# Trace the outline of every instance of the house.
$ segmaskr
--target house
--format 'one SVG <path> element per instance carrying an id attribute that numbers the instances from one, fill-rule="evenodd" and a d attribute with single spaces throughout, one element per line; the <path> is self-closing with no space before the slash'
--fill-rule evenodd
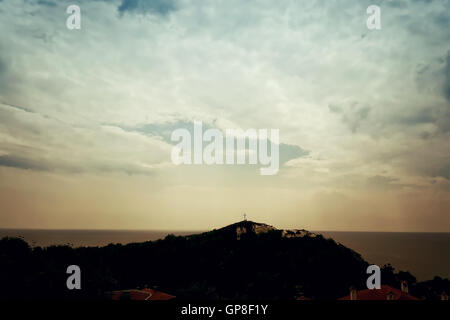
<path id="1" fill-rule="evenodd" d="M 408 287 L 406 281 L 402 281 L 400 290 L 392 287 L 388 285 L 382 285 L 380 289 L 368 289 L 358 291 L 351 286 L 349 295 L 337 300 L 419 300 L 419 299 L 409 294 Z"/>
<path id="2" fill-rule="evenodd" d="M 146 301 L 167 300 L 171 300 L 176 298 L 176 297 L 153 289 L 145 288 L 143 289 L 134 289 L 114 291 L 109 293 L 112 300 L 134 300 L 141 301 L 148 300 Z"/>

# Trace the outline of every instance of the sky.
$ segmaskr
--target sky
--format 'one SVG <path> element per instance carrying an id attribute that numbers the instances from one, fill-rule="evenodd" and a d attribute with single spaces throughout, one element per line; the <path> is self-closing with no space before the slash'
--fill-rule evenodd
<path id="1" fill-rule="evenodd" d="M 98 0 L 94 1 L 0 0 L 0 228 L 123 229 L 205 230 L 240 221 L 246 212 L 248 219 L 282 228 L 301 228 L 313 230 L 450 232 L 450 0 L 312 0 L 308 1 L 274 0 Z M 173 165 L 170 155 L 174 144 L 170 139 L 171 132 L 178 128 L 191 128 L 195 121 L 202 121 L 204 126 L 224 131 L 229 128 L 279 129 L 280 149 L 280 169 L 276 175 L 262 176 L 255 165 Z M 67 6 L 77 4 L 81 10 L 81 30 L 66 28 Z M 366 24 L 370 4 L 381 7 L 381 30 L 369 30 Z"/>

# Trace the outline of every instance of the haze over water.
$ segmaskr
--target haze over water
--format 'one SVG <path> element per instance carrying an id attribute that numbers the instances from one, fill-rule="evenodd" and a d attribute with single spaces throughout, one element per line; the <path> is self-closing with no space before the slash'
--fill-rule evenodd
<path id="1" fill-rule="evenodd" d="M 428 280 L 438 276 L 450 278 L 450 233 L 407 233 L 385 232 L 346 232 L 318 231 L 327 238 L 331 238 L 360 253 L 365 260 L 380 266 L 390 263 L 397 269 L 410 272 L 420 280 Z M 138 231 L 129 230 L 57 230 L 10 229 L 0 229 L 0 238 L 7 236 L 21 237 L 33 246 L 42 246 L 70 244 L 75 247 L 82 246 L 102 246 L 112 243 L 128 244 L 126 243 L 151 241 L 163 238 L 168 234 L 186 235 L 200 232 L 150 230 Z"/>

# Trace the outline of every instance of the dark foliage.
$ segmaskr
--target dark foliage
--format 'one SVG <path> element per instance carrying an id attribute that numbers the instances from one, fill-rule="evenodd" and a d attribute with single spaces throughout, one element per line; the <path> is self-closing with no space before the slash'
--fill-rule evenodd
<path id="1" fill-rule="evenodd" d="M 295 238 L 284 238 L 279 230 L 258 234 L 250 232 L 243 234 L 239 241 L 236 237 L 236 224 L 222 229 L 186 237 L 169 235 L 163 240 L 125 245 L 113 244 L 103 247 L 88 247 L 74 248 L 67 246 L 36 247 L 32 248 L 23 240 L 15 238 L 3 238 L 0 242 L 0 299 L 22 298 L 35 299 L 103 299 L 107 291 L 144 287 L 152 287 L 176 296 L 181 299 L 293 299 L 300 294 L 316 299 L 335 299 L 348 294 L 348 289 L 351 285 L 361 288 L 365 287 L 367 263 L 355 252 L 322 236 Z M 417 284 L 414 277 L 414 288 L 423 296 L 436 298 L 430 292 L 450 287 L 448 280 L 436 279 L 429 283 Z M 70 265 L 77 265 L 81 267 L 82 289 L 69 291 L 66 287 L 66 268 Z M 409 273 L 397 274 L 386 266 L 383 271 L 385 279 L 398 287 L 399 277 L 407 277 Z M 251 222 L 240 222 L 248 227 Z"/>
<path id="2" fill-rule="evenodd" d="M 441 294 L 445 292 L 447 295 L 450 291 L 450 279 L 443 279 L 439 277 L 436 277 L 432 280 L 421 282 L 417 282 L 416 278 L 408 272 L 402 271 L 395 272 L 395 270 L 389 263 L 381 268 L 381 277 L 383 284 L 387 284 L 391 286 L 396 288 L 400 288 L 401 281 L 405 281 L 408 283 L 409 293 L 414 296 L 421 299 L 428 300 L 441 300 Z"/>

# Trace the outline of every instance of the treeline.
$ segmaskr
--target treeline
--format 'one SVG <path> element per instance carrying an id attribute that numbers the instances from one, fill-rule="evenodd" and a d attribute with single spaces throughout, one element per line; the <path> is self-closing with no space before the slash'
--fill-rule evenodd
<path id="1" fill-rule="evenodd" d="M 231 229 L 224 229 L 187 237 L 169 235 L 163 240 L 125 245 L 113 244 L 102 247 L 87 247 L 73 248 L 69 246 L 32 247 L 20 238 L 4 238 L 0 240 L 0 299 L 108 299 L 108 291 L 136 288 L 150 287 L 174 295 L 179 299 L 277 299 L 290 300 L 302 295 L 314 299 L 335 299 L 347 295 L 350 286 L 364 288 L 367 277 L 366 270 L 368 263 L 357 253 L 324 237 L 283 238 L 278 230 L 260 234 L 244 234 L 239 241 Z M 389 265 L 382 268 L 382 282 L 399 288 L 401 279 L 409 281 L 411 294 L 429 299 L 438 299 L 442 291 L 450 292 L 450 280 L 437 278 L 419 284 L 409 272 L 397 272 Z M 77 265 L 81 268 L 82 290 L 68 290 L 66 286 L 66 270 L 69 265 Z"/>

